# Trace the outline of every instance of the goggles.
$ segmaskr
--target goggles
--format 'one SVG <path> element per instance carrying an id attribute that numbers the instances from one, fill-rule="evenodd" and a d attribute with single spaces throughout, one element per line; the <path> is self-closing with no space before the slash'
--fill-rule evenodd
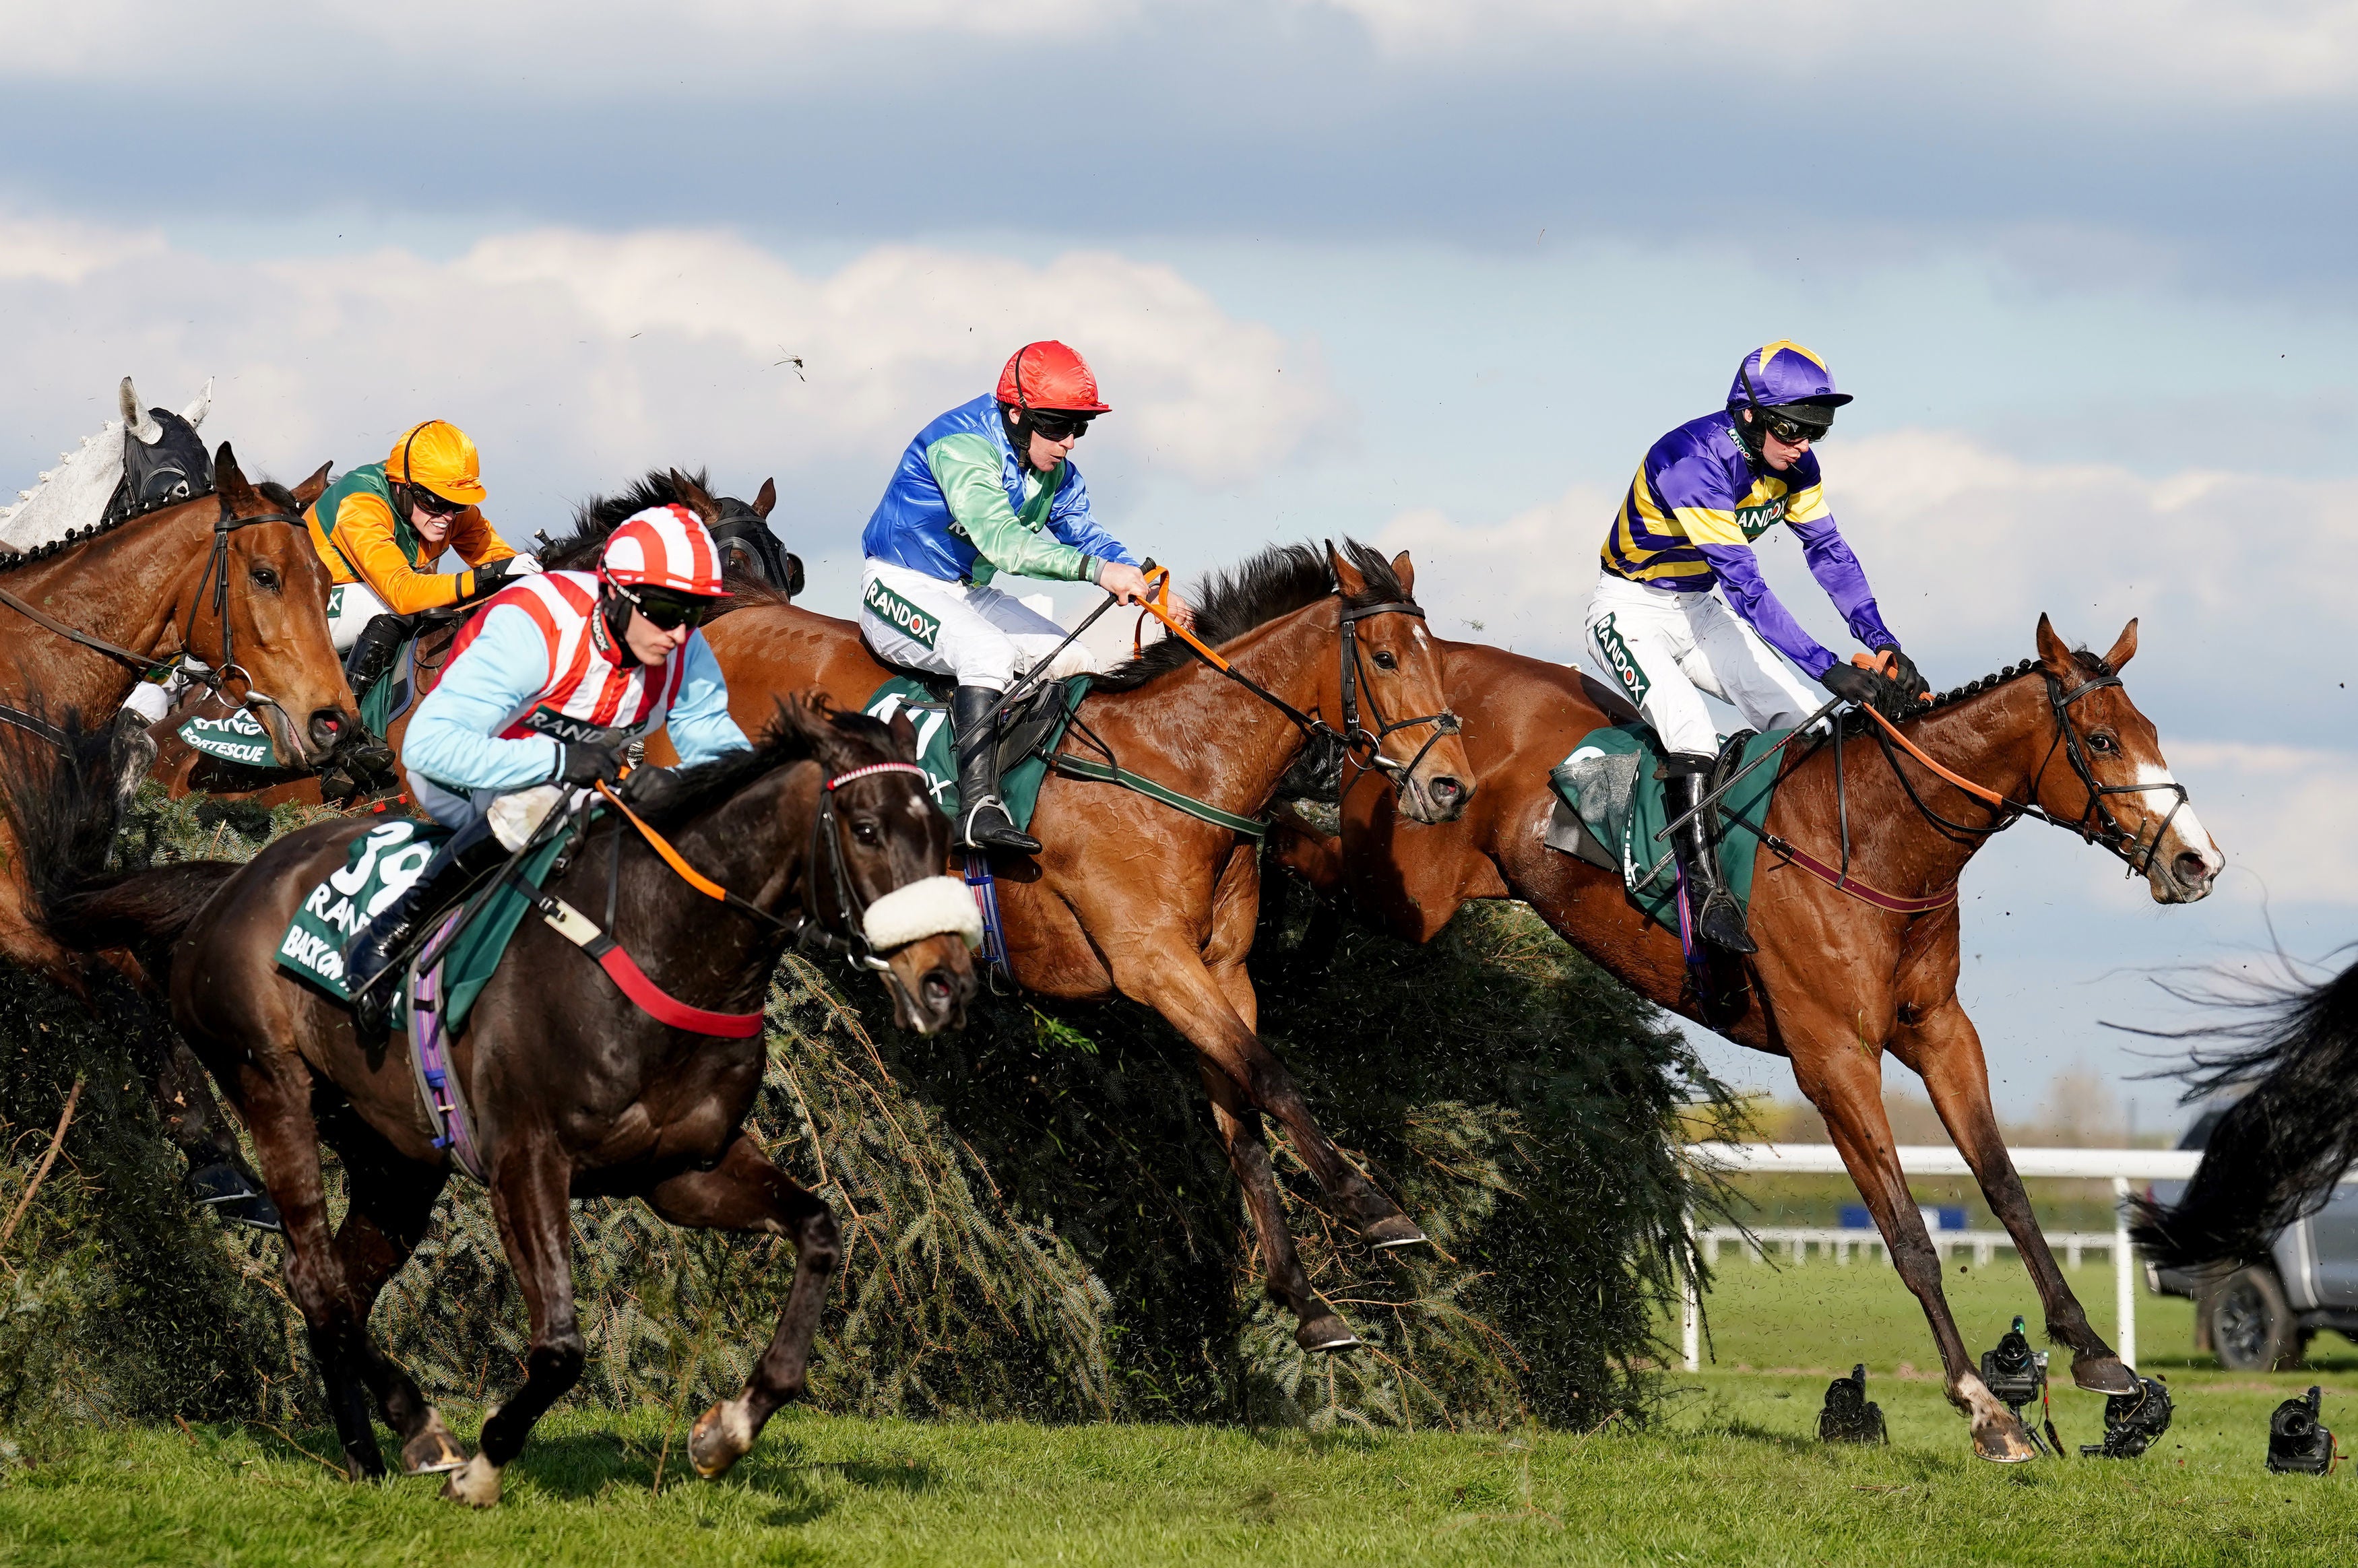
<path id="1" fill-rule="evenodd" d="M 680 597 L 657 590 L 635 591 L 617 582 L 611 584 L 614 591 L 631 603 L 641 616 L 658 631 L 668 633 L 685 627 L 692 629 L 700 625 L 717 606 L 713 600 L 697 597 Z"/>
<path id="2" fill-rule="evenodd" d="M 1786 406 L 1756 409 L 1766 433 L 1787 444 L 1813 443 L 1823 439 L 1831 427 L 1833 413 L 1832 408 L 1806 406 Z M 1801 418 L 1793 416 L 1792 409 L 1804 407 L 1812 417 Z"/>
<path id="3" fill-rule="evenodd" d="M 414 507 L 434 516 L 442 517 L 451 516 L 466 510 L 468 503 L 448 500 L 419 485 L 413 483 L 408 486 Z"/>
<path id="4" fill-rule="evenodd" d="M 1032 431 L 1053 443 L 1077 438 L 1086 433 L 1093 416 L 1054 411 L 1033 410 L 1028 415 Z"/>

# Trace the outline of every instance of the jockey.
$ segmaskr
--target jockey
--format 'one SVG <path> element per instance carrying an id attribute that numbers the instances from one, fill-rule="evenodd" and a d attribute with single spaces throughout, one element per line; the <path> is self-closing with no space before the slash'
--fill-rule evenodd
<path id="1" fill-rule="evenodd" d="M 1898 713 L 1927 686 L 1883 622 L 1861 566 L 1839 533 L 1825 501 L 1814 444 L 1828 433 L 1836 408 L 1853 399 L 1838 391 L 1823 360 L 1802 345 L 1783 340 L 1756 350 L 1742 360 L 1725 410 L 1686 423 L 1660 438 L 1644 457 L 1602 549 L 1602 570 L 1585 612 L 1585 651 L 1654 730 L 1667 756 L 1669 809 L 1673 820 L 1699 806 L 1719 742 L 1702 692 L 1723 697 L 1757 730 L 1795 728 L 1823 703 L 1776 655 L 1781 654 L 1837 697 Z M 1768 588 L 1751 542 L 1781 521 L 1800 538 L 1809 568 L 1858 640 L 1879 655 L 1895 678 L 1842 661 L 1803 630 Z M 1740 910 L 1719 879 L 1705 816 L 1699 813 L 1672 838 L 1682 871 L 1699 909 L 1695 926 L 1704 939 L 1739 954 L 1756 951 Z"/>
<path id="2" fill-rule="evenodd" d="M 420 928 L 472 881 L 503 865 L 570 792 L 620 777 L 625 747 L 665 725 L 683 766 L 749 748 L 748 740 L 729 714 L 726 683 L 698 626 L 725 593 L 718 549 L 702 522 L 682 506 L 666 505 L 642 511 L 618 527 L 605 546 L 597 572 L 548 572 L 514 581 L 487 602 L 462 630 L 438 685 L 419 703 L 404 741 L 402 760 L 414 797 L 434 820 L 458 830 L 409 887 L 351 940 L 344 956 L 362 1033 L 380 1032 L 390 988 L 375 983 Z M 670 779 L 669 769 L 640 768 L 628 793 L 644 802 Z"/>
<path id="3" fill-rule="evenodd" d="M 353 469 L 321 495 L 305 515 L 316 547 L 332 575 L 330 616 L 333 645 L 347 655 L 348 681 L 357 694 L 374 683 L 411 630 L 400 618 L 490 595 L 514 573 L 537 571 L 537 564 L 505 543 L 483 517 L 477 505 L 484 496 L 476 446 L 461 429 L 445 420 L 428 420 L 402 432 L 384 462 Z M 473 570 L 447 575 L 435 570 L 439 557 L 453 547 Z"/>
<path id="4" fill-rule="evenodd" d="M 1097 584 L 1125 604 L 1143 602 L 1149 583 L 1130 552 L 1097 524 L 1081 475 L 1068 457 L 1092 419 L 1106 412 L 1092 371 L 1076 351 L 1058 341 L 1027 344 L 1007 362 L 995 391 L 935 418 L 912 440 L 863 534 L 862 634 L 882 660 L 956 678 L 952 727 L 958 744 L 961 848 L 1037 853 L 1039 842 L 1016 829 L 1000 796 L 992 718 L 1013 676 L 1051 654 L 1065 638 L 1065 629 L 990 584 L 998 573 Z M 1183 624 L 1192 624 L 1192 612 L 1174 596 L 1169 610 Z"/>

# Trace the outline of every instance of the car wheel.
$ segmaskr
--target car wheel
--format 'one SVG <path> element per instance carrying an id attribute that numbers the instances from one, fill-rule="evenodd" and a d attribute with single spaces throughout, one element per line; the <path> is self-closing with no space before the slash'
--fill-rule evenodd
<path id="1" fill-rule="evenodd" d="M 2227 1277 L 2210 1295 L 2204 1307 L 2211 1346 L 2223 1367 L 2237 1371 L 2268 1371 L 2297 1358 L 2299 1332 L 2278 1281 L 2271 1269 L 2249 1266 Z"/>

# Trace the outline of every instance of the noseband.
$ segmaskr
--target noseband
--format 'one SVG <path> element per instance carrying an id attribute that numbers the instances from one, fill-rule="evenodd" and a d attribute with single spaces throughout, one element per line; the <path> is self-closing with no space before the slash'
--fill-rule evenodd
<path id="1" fill-rule="evenodd" d="M 806 925 L 798 935 L 800 940 L 846 954 L 850 963 L 885 975 L 897 987 L 899 983 L 886 960 L 877 956 L 866 935 L 865 924 L 869 902 L 859 895 L 842 852 L 835 792 L 852 782 L 876 776 L 904 774 L 916 776 L 922 787 L 929 781 L 924 769 L 916 764 L 894 761 L 860 766 L 826 780 L 821 788 L 813 829 L 813 861 L 819 860 L 823 845 L 836 902 L 836 910 L 845 927 L 841 935 L 828 930 L 820 920 Z"/>

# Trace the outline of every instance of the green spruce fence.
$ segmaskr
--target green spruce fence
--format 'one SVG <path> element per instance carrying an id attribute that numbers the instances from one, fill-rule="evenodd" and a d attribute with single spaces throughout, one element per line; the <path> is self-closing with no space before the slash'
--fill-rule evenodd
<path id="1" fill-rule="evenodd" d="M 1368 1342 L 1347 1356 L 1306 1357 L 1293 1346 L 1291 1318 L 1261 1295 L 1257 1257 L 1185 1044 L 1155 1017 L 1128 1004 L 1043 1009 L 1020 997 L 986 1000 L 963 1034 L 924 1041 L 898 1033 L 872 979 L 790 957 L 768 1002 L 770 1065 L 751 1128 L 766 1151 L 835 1206 L 846 1245 L 813 1369 L 812 1400 L 824 1410 L 946 1418 L 1141 1419 L 1379 1427 L 1585 1425 L 1647 1412 L 1665 1351 L 1650 1336 L 1674 1290 L 1688 1177 L 1672 1152 L 1688 1102 L 1720 1096 L 1661 1019 L 1512 905 L 1475 905 L 1425 949 L 1353 928 L 1304 940 L 1314 918 L 1271 908 L 1255 961 L 1264 1033 L 1296 1073 L 1327 1131 L 1426 1227 L 1435 1247 L 1377 1254 L 1329 1221 L 1280 1129 L 1271 1129 L 1304 1265 Z M 184 1197 L 141 1078 L 167 1038 L 146 1009 L 114 984 L 88 1007 L 15 970 L 0 973 L 0 1220 L 19 1206 L 78 1077 L 83 1085 L 58 1157 L 0 1255 L 0 1420 L 316 1419 L 320 1412 L 299 1324 L 278 1284 L 279 1242 L 223 1228 Z M 769 1336 L 792 1261 L 784 1242 L 671 1229 L 638 1203 L 577 1204 L 576 1279 L 591 1358 L 577 1399 L 694 1411 L 738 1385 Z M 518 1377 L 525 1318 L 481 1193 L 456 1179 L 424 1249 L 379 1303 L 374 1329 L 438 1399 L 493 1400 Z M 198 799 L 168 803 L 150 790 L 118 852 L 129 865 L 202 855 L 242 860 L 304 816 Z"/>

